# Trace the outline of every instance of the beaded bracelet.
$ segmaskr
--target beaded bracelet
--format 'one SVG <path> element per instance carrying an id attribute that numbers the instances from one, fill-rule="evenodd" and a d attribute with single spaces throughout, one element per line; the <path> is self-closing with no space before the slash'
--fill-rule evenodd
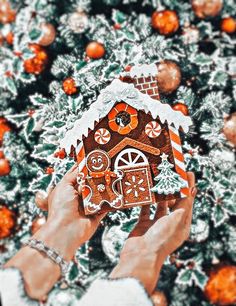
<path id="1" fill-rule="evenodd" d="M 26 245 L 43 253 L 47 255 L 47 257 L 57 264 L 58 264 L 61 270 L 61 275 L 64 277 L 67 272 L 68 272 L 70 264 L 65 261 L 58 253 L 58 252 L 51 248 L 45 245 L 44 242 L 36 239 L 30 238 L 32 239 L 28 239 L 25 243 L 24 241 L 24 245 Z"/>

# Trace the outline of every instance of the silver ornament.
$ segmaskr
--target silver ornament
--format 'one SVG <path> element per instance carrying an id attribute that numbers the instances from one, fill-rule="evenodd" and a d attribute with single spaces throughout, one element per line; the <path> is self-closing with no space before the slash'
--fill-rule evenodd
<path id="1" fill-rule="evenodd" d="M 102 238 L 102 245 L 104 253 L 106 254 L 112 263 L 117 263 L 118 261 L 120 252 L 123 246 L 125 241 L 129 234 L 128 232 L 124 232 L 121 228 L 121 226 L 116 225 L 111 227 L 106 227 L 103 233 Z"/>
<path id="2" fill-rule="evenodd" d="M 88 27 L 89 22 L 87 14 L 85 12 L 81 11 L 78 10 L 70 15 L 68 19 L 68 25 L 73 32 L 76 33 L 81 34 L 85 32 Z"/>
<path id="3" fill-rule="evenodd" d="M 197 43 L 199 39 L 199 31 L 197 27 L 193 26 L 187 26 L 183 28 L 182 37 L 183 41 L 185 45 Z"/>
<path id="4" fill-rule="evenodd" d="M 197 219 L 196 222 L 197 223 L 193 223 L 191 229 L 190 239 L 196 242 L 200 242 L 204 241 L 208 238 L 209 234 L 209 224 L 206 222 L 200 219 Z"/>

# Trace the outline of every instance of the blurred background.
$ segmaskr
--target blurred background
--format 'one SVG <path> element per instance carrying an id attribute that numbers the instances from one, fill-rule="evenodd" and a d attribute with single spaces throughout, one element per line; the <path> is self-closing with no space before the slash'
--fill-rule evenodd
<path id="1" fill-rule="evenodd" d="M 158 68 L 157 80 L 162 102 L 170 104 L 173 108 L 191 116 L 194 122 L 191 132 L 182 140 L 188 169 L 196 173 L 199 192 L 195 203 L 193 221 L 190 238 L 181 248 L 166 261 L 153 299 L 155 306 L 179 306 L 236 305 L 236 177 L 235 158 L 236 136 L 236 59 L 235 54 L 236 4 L 234 0 L 68 0 L 0 0 L 0 264 L 4 263 L 17 252 L 23 240 L 31 235 L 46 221 L 47 213 L 35 205 L 35 196 L 44 196 L 51 185 L 57 183 L 74 162 L 59 146 L 60 141 L 84 111 L 91 107 L 102 88 L 136 64 L 156 63 Z M 125 239 L 137 220 L 139 208 L 128 211 L 118 211 L 107 216 L 93 239 L 78 250 L 65 281 L 58 283 L 49 296 L 47 305 L 72 305 L 73 301 L 82 294 L 94 279 L 105 276 L 117 262 L 119 252 Z"/>

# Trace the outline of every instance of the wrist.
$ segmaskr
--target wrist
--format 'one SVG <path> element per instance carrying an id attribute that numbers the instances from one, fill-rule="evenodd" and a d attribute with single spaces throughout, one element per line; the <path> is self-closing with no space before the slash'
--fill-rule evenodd
<path id="1" fill-rule="evenodd" d="M 78 243 L 77 238 L 74 233 L 73 224 L 66 224 L 57 220 L 49 220 L 33 235 L 32 239 L 33 238 L 43 241 L 47 246 L 56 250 L 66 261 L 70 261 L 73 257 L 76 251 L 79 246 Z"/>
<path id="2" fill-rule="evenodd" d="M 126 278 L 130 277 L 139 280 L 143 285 L 149 294 L 151 294 L 155 287 L 158 279 L 161 268 L 166 258 L 162 250 L 157 250 L 153 251 L 147 248 L 140 248 L 138 243 L 137 247 L 132 249 L 122 251 L 119 262 L 115 268 L 114 268 L 109 277 L 112 279 L 122 278 Z"/>

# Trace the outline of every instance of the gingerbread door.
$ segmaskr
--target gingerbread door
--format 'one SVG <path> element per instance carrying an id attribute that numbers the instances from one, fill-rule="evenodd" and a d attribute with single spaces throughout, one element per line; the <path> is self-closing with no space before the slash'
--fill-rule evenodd
<path id="1" fill-rule="evenodd" d="M 131 207 L 135 205 L 139 206 L 143 204 L 151 204 L 155 203 L 155 197 L 151 189 L 153 185 L 152 182 L 152 178 L 149 164 L 146 156 L 140 151 L 133 148 L 129 148 L 121 151 L 118 155 L 115 161 L 114 168 L 122 171 L 124 175 L 120 184 L 120 191 L 123 196 L 123 207 Z"/>

